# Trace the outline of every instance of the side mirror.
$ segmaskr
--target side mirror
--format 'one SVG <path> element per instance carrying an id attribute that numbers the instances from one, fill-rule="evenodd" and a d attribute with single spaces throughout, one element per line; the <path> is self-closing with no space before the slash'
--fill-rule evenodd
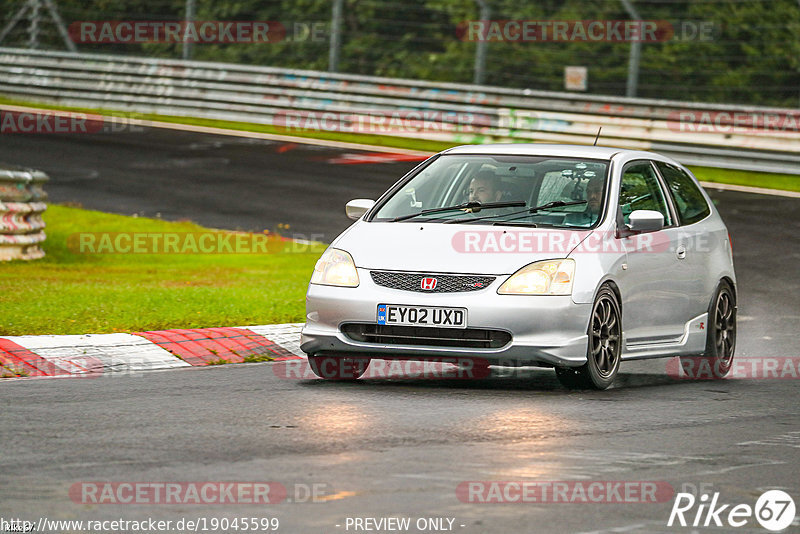
<path id="1" fill-rule="evenodd" d="M 354 220 L 358 220 L 369 210 L 375 205 L 375 201 L 370 199 L 355 199 L 348 202 L 345 209 L 347 217 Z"/>
<path id="2" fill-rule="evenodd" d="M 662 213 L 654 210 L 635 210 L 630 214 L 627 228 L 630 232 L 637 233 L 655 232 L 661 230 L 664 226 L 664 218 Z"/>

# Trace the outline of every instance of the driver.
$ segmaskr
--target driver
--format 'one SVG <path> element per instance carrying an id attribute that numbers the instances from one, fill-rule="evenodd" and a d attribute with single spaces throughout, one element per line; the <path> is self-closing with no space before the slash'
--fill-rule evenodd
<path id="1" fill-rule="evenodd" d="M 502 193 L 500 186 L 500 180 L 492 170 L 482 170 L 474 176 L 469 185 L 469 201 L 472 202 L 476 201 L 482 204 L 501 201 Z"/>

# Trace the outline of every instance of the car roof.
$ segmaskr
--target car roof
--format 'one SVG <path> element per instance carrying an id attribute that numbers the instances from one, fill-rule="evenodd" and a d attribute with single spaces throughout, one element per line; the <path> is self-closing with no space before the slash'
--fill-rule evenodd
<path id="1" fill-rule="evenodd" d="M 448 154 L 489 154 L 518 155 L 580 157 L 595 159 L 610 160 L 614 155 L 621 154 L 650 158 L 658 155 L 648 152 L 631 150 L 613 147 L 582 145 L 550 144 L 537 143 L 507 143 L 499 144 L 464 145 L 451 148 L 441 152 Z"/>

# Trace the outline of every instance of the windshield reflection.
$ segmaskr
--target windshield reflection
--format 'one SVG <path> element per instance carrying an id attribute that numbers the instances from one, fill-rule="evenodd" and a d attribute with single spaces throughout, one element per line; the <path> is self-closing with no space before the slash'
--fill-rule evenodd
<path id="1" fill-rule="evenodd" d="M 482 224 L 511 222 L 570 228 L 591 228 L 598 222 L 604 204 L 608 167 L 608 161 L 574 158 L 492 155 L 444 155 L 438 157 L 412 177 L 379 207 L 371 221 L 401 221 Z M 466 207 L 467 203 L 493 204 L 502 203 L 517 203 L 509 206 L 494 208 L 477 216 L 482 208 Z M 530 207 L 551 206 L 531 213 Z M 446 212 L 428 213 L 448 207 Z"/>

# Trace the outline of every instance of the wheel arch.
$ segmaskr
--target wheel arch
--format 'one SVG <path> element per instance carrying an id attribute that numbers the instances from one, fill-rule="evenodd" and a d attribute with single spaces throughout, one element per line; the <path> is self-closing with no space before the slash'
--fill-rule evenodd
<path id="1" fill-rule="evenodd" d="M 619 319 L 621 327 L 621 331 L 624 336 L 623 308 L 621 292 L 616 282 L 612 278 L 608 277 L 603 279 L 602 279 L 595 289 L 592 299 L 592 306 L 593 306 L 601 289 L 605 286 L 608 286 L 616 298 L 620 313 Z M 591 325 L 592 317 L 590 312 L 587 322 L 586 331 L 589 332 Z"/>
<path id="2" fill-rule="evenodd" d="M 614 293 L 617 299 L 621 311 L 622 307 L 622 302 L 621 293 L 617 284 L 613 279 L 607 279 L 602 282 L 598 288 L 598 292 L 600 287 L 605 284 L 609 286 Z"/>
<path id="3" fill-rule="evenodd" d="M 724 274 L 719 281 L 718 285 L 723 282 L 726 282 L 732 289 L 736 305 L 738 306 L 738 297 L 736 285 L 735 281 L 730 277 Z"/>

